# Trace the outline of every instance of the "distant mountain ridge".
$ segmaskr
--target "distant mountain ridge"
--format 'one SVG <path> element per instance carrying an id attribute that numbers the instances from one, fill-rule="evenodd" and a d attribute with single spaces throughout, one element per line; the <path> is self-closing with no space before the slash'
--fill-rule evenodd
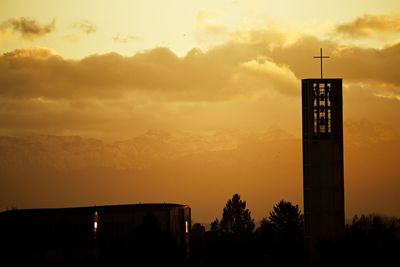
<path id="1" fill-rule="evenodd" d="M 291 135 L 279 129 L 271 129 L 270 131 L 259 133 L 246 133 L 238 131 L 211 131 L 204 134 L 196 134 L 185 132 L 175 135 L 165 132 L 152 130 L 128 140 L 109 143 L 96 139 L 77 136 L 31 135 L 18 137 L 0 136 L 0 171 L 11 168 L 18 168 L 43 167 L 61 171 L 75 170 L 90 167 L 107 167 L 121 169 L 138 169 L 145 168 L 161 161 L 177 159 L 181 157 L 209 151 L 218 151 L 234 149 L 251 139 L 263 141 L 281 139 L 294 139 Z"/>

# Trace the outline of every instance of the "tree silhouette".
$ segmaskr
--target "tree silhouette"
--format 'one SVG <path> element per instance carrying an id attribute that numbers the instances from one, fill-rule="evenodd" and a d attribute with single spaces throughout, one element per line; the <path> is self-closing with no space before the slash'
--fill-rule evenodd
<path id="1" fill-rule="evenodd" d="M 217 217 L 211 224 L 211 232 L 214 236 L 218 236 L 219 234 L 220 226 L 219 228 L 220 223 Z"/>
<path id="2" fill-rule="evenodd" d="M 297 204 L 296 207 L 289 202 L 282 200 L 276 204 L 273 209 L 269 214 L 268 222 L 264 218 L 262 223 L 266 224 L 270 223 L 274 231 L 282 233 L 291 233 L 302 232 L 303 222 L 303 216 L 300 211 Z"/>
<path id="3" fill-rule="evenodd" d="M 211 233 L 209 241 L 210 254 L 216 264 L 220 266 L 250 266 L 250 263 L 253 259 L 253 251 L 251 247 L 251 239 L 255 225 L 250 212 L 246 207 L 246 202 L 241 200 L 239 194 L 234 194 L 232 198 L 228 200 L 224 208 L 221 220 L 216 219 L 211 225 Z"/>
<path id="4" fill-rule="evenodd" d="M 351 224 L 346 225 L 346 233 L 344 242 L 346 261 L 351 263 L 352 265 L 373 266 L 400 266 L 400 218 L 383 216 L 383 215 L 372 214 L 368 215 L 354 216 Z"/>
<path id="5" fill-rule="evenodd" d="M 220 223 L 217 218 L 211 225 L 212 231 L 216 231 L 223 235 L 228 236 L 235 237 L 239 238 L 250 237 L 255 227 L 254 221 L 251 217 L 251 213 L 246 207 L 246 201 L 241 201 L 239 194 L 234 194 L 232 199 L 228 200 L 224 209 L 223 210 L 223 214 Z"/>
<path id="6" fill-rule="evenodd" d="M 260 228 L 258 229 L 261 239 L 269 238 L 269 240 L 263 240 L 264 249 L 268 249 L 267 253 L 277 256 L 278 265 L 289 266 L 301 265 L 303 260 L 303 217 L 297 205 L 293 205 L 289 202 L 282 200 L 275 205 L 274 205 L 272 210 L 269 214 L 268 218 L 264 218 L 261 222 Z"/>

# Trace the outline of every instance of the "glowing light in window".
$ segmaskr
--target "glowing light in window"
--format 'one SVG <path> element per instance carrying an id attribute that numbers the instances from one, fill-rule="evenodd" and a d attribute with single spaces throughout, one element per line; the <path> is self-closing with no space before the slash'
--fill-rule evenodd
<path id="1" fill-rule="evenodd" d="M 188 221 L 185 221 L 185 233 L 189 233 L 189 226 Z"/>
<path id="2" fill-rule="evenodd" d="M 98 215 L 97 210 L 94 214 L 93 218 L 93 222 L 94 228 L 93 227 L 94 231 L 94 235 L 96 238 L 96 235 L 98 227 Z"/>

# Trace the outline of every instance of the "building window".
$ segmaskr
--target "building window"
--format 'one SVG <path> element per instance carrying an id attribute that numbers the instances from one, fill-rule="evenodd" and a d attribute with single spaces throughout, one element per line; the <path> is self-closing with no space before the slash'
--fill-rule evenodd
<path id="1" fill-rule="evenodd" d="M 185 221 L 185 233 L 188 234 L 189 232 L 189 225 L 188 221 Z"/>
<path id="2" fill-rule="evenodd" d="M 96 236 L 98 228 L 98 213 L 99 212 L 95 211 L 93 217 L 94 236 L 96 239 Z"/>

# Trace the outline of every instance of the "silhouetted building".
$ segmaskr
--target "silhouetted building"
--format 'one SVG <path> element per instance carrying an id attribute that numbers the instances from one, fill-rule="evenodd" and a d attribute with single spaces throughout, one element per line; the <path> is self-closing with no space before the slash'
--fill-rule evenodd
<path id="1" fill-rule="evenodd" d="M 309 262 L 317 259 L 317 248 L 323 241 L 334 242 L 340 240 L 344 233 L 344 220 L 343 143 L 342 100 L 342 79 L 323 79 L 321 70 L 321 79 L 302 79 L 302 109 L 303 131 L 303 176 L 305 233 L 306 251 Z"/>
<path id="2" fill-rule="evenodd" d="M 179 263 L 186 259 L 188 251 L 188 240 L 191 222 L 191 212 L 188 206 L 176 204 L 134 204 L 130 205 L 116 205 L 72 208 L 11 210 L 0 213 L 0 258 L 2 262 L 20 263 L 43 262 L 107 262 L 114 263 L 119 261 L 124 262 L 138 262 L 156 264 L 160 266 Z"/>

